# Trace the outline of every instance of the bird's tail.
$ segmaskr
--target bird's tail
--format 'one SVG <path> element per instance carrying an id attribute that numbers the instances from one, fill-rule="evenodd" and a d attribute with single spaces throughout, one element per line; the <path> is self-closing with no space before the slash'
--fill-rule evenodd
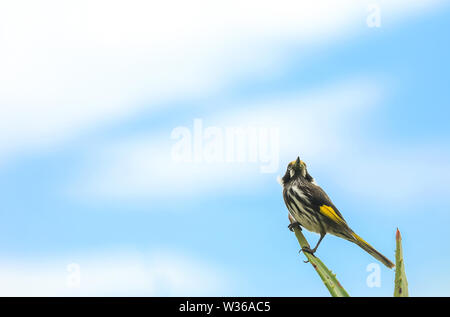
<path id="1" fill-rule="evenodd" d="M 354 239 L 352 242 L 353 242 L 370 254 L 379 261 L 381 262 L 389 268 L 393 268 L 395 266 L 390 260 L 380 253 L 369 244 L 356 234 L 353 231 L 351 234 Z"/>

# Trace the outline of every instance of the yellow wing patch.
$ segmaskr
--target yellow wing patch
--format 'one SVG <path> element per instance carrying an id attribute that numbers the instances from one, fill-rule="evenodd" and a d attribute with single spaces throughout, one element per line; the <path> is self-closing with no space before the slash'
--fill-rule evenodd
<path id="1" fill-rule="evenodd" d="M 371 247 L 371 245 L 361 238 L 361 237 L 354 233 L 352 233 L 352 236 L 357 240 L 362 243 L 367 245 Z"/>
<path id="2" fill-rule="evenodd" d="M 345 223 L 345 221 L 336 213 L 332 207 L 326 205 L 322 205 L 320 208 L 320 212 L 325 216 L 334 222 L 339 224 L 341 223 Z"/>

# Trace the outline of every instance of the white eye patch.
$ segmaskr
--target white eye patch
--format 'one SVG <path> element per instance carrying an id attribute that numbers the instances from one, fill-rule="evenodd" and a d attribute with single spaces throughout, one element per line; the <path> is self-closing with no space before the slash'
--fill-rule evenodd
<path id="1" fill-rule="evenodd" d="M 306 168 L 302 168 L 301 171 L 303 177 L 306 177 Z"/>

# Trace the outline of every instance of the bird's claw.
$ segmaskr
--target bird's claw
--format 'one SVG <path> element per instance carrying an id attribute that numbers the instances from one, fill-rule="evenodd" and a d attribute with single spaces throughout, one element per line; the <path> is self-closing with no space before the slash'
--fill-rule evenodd
<path id="1" fill-rule="evenodd" d="M 316 250 L 311 249 L 308 247 L 302 247 L 302 249 L 298 252 L 301 253 L 302 251 L 310 254 L 314 256 L 315 256 L 314 254 Z"/>
<path id="2" fill-rule="evenodd" d="M 294 232 L 294 228 L 298 228 L 301 231 L 302 230 L 300 225 L 299 222 L 292 222 L 294 223 L 290 223 L 288 226 L 288 229 L 292 232 Z"/>

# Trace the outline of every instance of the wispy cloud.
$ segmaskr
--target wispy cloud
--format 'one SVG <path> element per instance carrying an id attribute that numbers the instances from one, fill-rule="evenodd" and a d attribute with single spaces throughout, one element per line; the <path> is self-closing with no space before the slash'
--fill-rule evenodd
<path id="1" fill-rule="evenodd" d="M 304 94 L 284 95 L 256 100 L 232 107 L 223 106 L 222 111 L 202 117 L 204 125 L 220 128 L 231 126 L 243 127 L 251 125 L 269 127 L 278 127 L 280 131 L 275 174 L 260 174 L 261 162 L 217 163 L 174 162 L 171 152 L 176 141 L 170 139 L 170 130 L 161 130 L 152 134 L 132 135 L 117 142 L 106 144 L 91 156 L 85 169 L 69 190 L 79 198 L 126 200 L 138 198 L 155 199 L 172 196 L 175 190 L 178 197 L 185 196 L 191 197 L 220 189 L 246 190 L 250 188 L 254 190 L 268 181 L 273 181 L 276 175 L 284 172 L 285 164 L 299 155 L 309 163 L 312 173 L 319 171 L 349 193 L 377 201 L 381 198 L 386 202 L 411 204 L 421 199 L 428 189 L 429 184 L 434 183 L 435 191 L 444 194 L 450 192 L 446 179 L 450 176 L 449 153 L 442 152 L 439 145 L 410 144 L 401 146 L 390 144 L 361 134 L 360 126 L 374 114 L 383 98 L 383 89 L 373 81 L 357 78 Z M 193 118 L 187 118 L 186 126 L 191 126 Z"/>
<path id="2" fill-rule="evenodd" d="M 235 79 L 247 76 L 256 76 L 259 72 L 276 71 L 284 62 L 284 51 L 293 43 L 302 43 L 305 49 L 316 43 L 330 42 L 364 28 L 368 2 L 342 1 L 282 1 L 275 4 L 271 1 L 229 1 L 220 3 L 203 0 L 187 2 L 175 0 L 161 2 L 135 1 L 89 1 L 65 2 L 49 0 L 45 1 L 8 1 L 0 4 L 0 134 L 0 157 L 4 158 L 15 151 L 42 147 L 61 142 L 82 131 L 132 114 L 143 106 L 154 107 L 162 100 L 215 93 Z M 383 12 L 387 17 L 393 18 L 434 6 L 440 1 L 380 1 Z"/>
<path id="3" fill-rule="evenodd" d="M 69 258 L 59 258 L 7 259 L 3 258 L 0 267 L 0 296 L 131 296 L 198 296 L 225 293 L 229 284 L 229 277 L 223 271 L 201 261 L 171 253 L 154 253 L 150 256 L 146 255 L 126 252 L 114 253 L 89 254 L 77 256 L 73 255 Z"/>
<path id="4" fill-rule="evenodd" d="M 126 199 L 140 197 L 154 198 L 172 194 L 174 190 L 180 195 L 189 195 L 202 194 L 206 191 L 224 188 L 248 187 L 260 173 L 260 162 L 237 163 L 229 162 L 215 163 L 175 162 L 171 156 L 172 148 L 177 141 L 170 139 L 170 131 L 164 130 L 154 134 L 133 136 L 106 145 L 97 152 L 92 154 L 92 159 L 76 187 L 75 191 L 84 195 L 116 199 Z M 345 134 L 349 129 L 351 122 L 366 112 L 378 100 L 380 92 L 378 87 L 369 81 L 360 78 L 311 92 L 305 95 L 293 94 L 255 100 L 231 108 L 224 106 L 222 111 L 202 117 L 205 126 L 211 125 L 219 129 L 226 127 L 245 127 L 250 125 L 266 127 L 277 127 L 280 131 L 276 155 L 272 158 L 277 161 L 271 163 L 276 166 L 275 173 L 284 169 L 284 163 L 280 167 L 280 162 L 286 162 L 300 153 L 305 153 L 309 161 L 324 161 L 323 153 L 338 152 L 349 147 L 346 143 Z M 186 118 L 186 125 L 191 126 L 193 118 Z M 274 179 L 276 174 L 271 174 L 270 180 Z"/>

